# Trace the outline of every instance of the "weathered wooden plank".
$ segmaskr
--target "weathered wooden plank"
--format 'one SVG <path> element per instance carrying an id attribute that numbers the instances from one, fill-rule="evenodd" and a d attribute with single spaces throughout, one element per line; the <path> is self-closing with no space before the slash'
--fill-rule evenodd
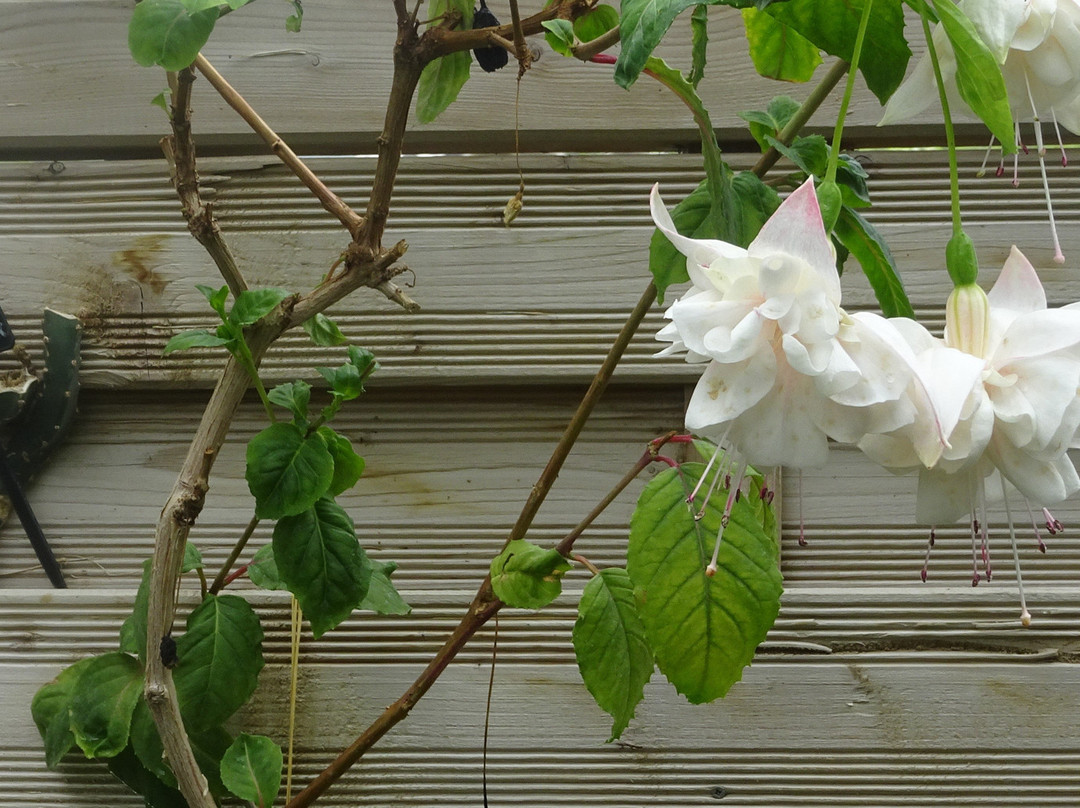
<path id="1" fill-rule="evenodd" d="M 131 4 L 122 0 L 66 0 L 44 4 L 30 0 L 5 0 L 0 6 L 0 50 L 8 56 L 0 67 L 0 105 L 9 111 L 0 122 L 0 149 L 81 148 L 115 153 L 134 147 L 153 148 L 166 130 L 164 116 L 148 102 L 165 86 L 161 71 L 138 67 L 125 47 Z M 286 11 L 272 3 L 255 4 L 222 20 L 204 53 L 277 130 L 337 150 L 374 151 L 376 133 L 380 131 L 391 78 L 390 56 L 395 30 L 392 10 L 385 3 L 332 0 L 308 9 L 300 35 L 286 33 L 283 22 Z M 610 66 L 582 63 L 554 55 L 541 38 L 533 39 L 542 56 L 521 86 L 519 112 L 525 150 L 588 149 L 601 151 L 696 142 L 698 137 L 690 116 L 674 95 L 644 76 L 628 93 L 613 84 Z M 477 68 L 455 104 L 433 124 L 412 127 L 408 142 L 414 148 L 466 152 L 513 149 L 515 70 L 483 75 Z M 734 9 L 714 8 L 710 16 L 710 65 L 699 88 L 719 128 L 747 140 L 738 111 L 760 108 L 777 93 L 805 97 L 810 89 L 758 78 L 748 60 L 742 23 Z M 196 130 L 213 142 L 254 142 L 246 127 L 202 81 L 195 96 Z M 680 67 L 688 66 L 688 15 L 683 15 L 658 53 Z M 871 94 L 861 88 L 848 114 L 848 126 L 874 125 L 882 110 Z M 814 125 L 832 128 L 837 100 L 813 118 Z M 79 83 L 79 103 L 71 102 L 71 86 Z M 536 3 L 522 6 L 525 14 L 541 7 Z M 937 121 L 930 112 L 920 120 Z"/>

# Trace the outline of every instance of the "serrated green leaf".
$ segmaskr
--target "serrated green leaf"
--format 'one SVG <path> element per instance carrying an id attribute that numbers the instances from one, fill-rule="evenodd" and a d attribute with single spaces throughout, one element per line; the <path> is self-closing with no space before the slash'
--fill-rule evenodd
<path id="1" fill-rule="evenodd" d="M 634 585 L 640 614 L 659 669 L 691 703 L 704 703 L 723 696 L 740 677 L 777 617 L 782 586 L 773 539 L 765 531 L 747 496 L 735 503 L 720 546 L 715 576 L 705 574 L 719 529 L 726 493 L 722 488 L 713 494 L 700 521 L 696 521 L 685 497 L 705 469 L 701 464 L 683 464 L 680 469 L 669 469 L 657 475 L 643 490 L 632 518 L 626 568 Z"/>
<path id="2" fill-rule="evenodd" d="M 1006 88 L 998 60 L 980 37 L 972 23 L 951 0 L 934 0 L 934 7 L 953 49 L 956 60 L 956 85 L 962 99 L 986 125 L 1008 153 L 1015 153 L 1015 132 Z"/>
<path id="3" fill-rule="evenodd" d="M 143 570 L 142 575 L 135 599 L 132 612 L 121 625 L 119 646 L 121 651 L 136 654 L 141 663 L 146 664 L 147 612 L 148 606 L 151 566 L 151 559 L 146 559 L 143 563 Z"/>
<path id="4" fill-rule="evenodd" d="M 220 337 L 216 333 L 205 330 L 199 329 L 178 333 L 171 338 L 163 349 L 163 356 L 174 352 L 203 347 L 209 348 L 227 345 L 230 340 Z"/>
<path id="5" fill-rule="evenodd" d="M 186 632 L 177 639 L 177 663 L 173 673 L 181 714 L 189 731 L 196 733 L 207 731 L 221 724 L 249 699 L 257 684 L 259 674 L 264 664 L 261 648 L 263 633 L 258 617 L 244 598 L 231 595 L 208 595 L 186 620 Z"/>
<path id="6" fill-rule="evenodd" d="M 691 68 L 686 79 L 696 88 L 703 77 L 707 59 L 708 31 L 708 6 L 703 3 L 694 7 L 691 17 Z"/>
<path id="7" fill-rule="evenodd" d="M 569 20 L 556 19 L 544 21 L 540 24 L 545 30 L 545 40 L 551 49 L 562 56 L 573 57 L 572 47 L 575 43 L 574 25 Z"/>
<path id="8" fill-rule="evenodd" d="M 349 439 L 324 425 L 318 430 L 325 440 L 334 462 L 333 478 L 327 493 L 336 496 L 352 488 L 363 473 L 366 461 L 355 452 Z"/>
<path id="9" fill-rule="evenodd" d="M 420 123 L 429 123 L 435 120 L 456 98 L 469 77 L 472 57 L 469 51 L 460 51 L 436 59 L 427 65 L 421 74 L 417 88 L 416 114 Z M 429 17 L 435 19 L 450 11 L 456 11 L 462 15 L 461 29 L 469 29 L 472 25 L 473 5 L 472 0 L 431 0 L 428 10 Z"/>
<path id="10" fill-rule="evenodd" d="M 326 379 L 332 392 L 346 401 L 354 399 L 364 392 L 363 379 L 360 370 L 350 363 L 334 368 L 317 368 L 318 372 Z"/>
<path id="11" fill-rule="evenodd" d="M 44 742 L 47 767 L 52 770 L 75 744 L 75 737 L 71 730 L 71 724 L 69 711 L 72 697 L 76 690 L 83 670 L 93 661 L 92 657 L 81 660 L 65 669 L 52 681 L 42 686 L 35 694 L 31 703 L 31 714 Z"/>
<path id="12" fill-rule="evenodd" d="M 290 411 L 293 415 L 298 429 L 304 429 L 307 424 L 308 413 L 311 391 L 311 386 L 304 381 L 293 381 L 276 386 L 268 392 L 267 397 L 269 401 Z"/>
<path id="13" fill-rule="evenodd" d="M 771 146 L 766 137 L 777 138 L 799 108 L 799 104 L 793 99 L 785 95 L 780 95 L 770 100 L 766 110 L 751 110 L 738 113 L 739 117 L 748 122 L 751 133 L 763 153 Z"/>
<path id="14" fill-rule="evenodd" d="M 826 52 L 850 62 L 864 4 L 868 0 L 814 0 L 814 2 L 782 2 L 769 4 L 765 12 Z M 863 53 L 866 57 L 860 60 L 859 66 L 868 87 L 883 104 L 903 80 L 911 53 L 904 36 L 904 15 L 901 0 L 873 0 L 874 4 L 865 34 Z"/>
<path id="15" fill-rule="evenodd" d="M 92 658 L 82 669 L 70 701 L 71 730 L 78 746 L 88 758 L 108 758 L 120 753 L 127 745 L 132 714 L 142 692 L 143 678 L 141 665 L 133 657 L 121 652 L 114 652 Z"/>
<path id="16" fill-rule="evenodd" d="M 316 432 L 311 434 L 291 423 L 276 423 L 256 435 L 248 442 L 246 477 L 250 490 L 256 501 L 256 517 L 276 519 L 304 512 L 326 493 L 333 479 L 334 463 L 324 438 Z"/>
<path id="17" fill-rule="evenodd" d="M 887 317 L 907 317 L 915 320 L 915 315 L 887 244 L 873 225 L 853 210 L 846 206 L 842 208 L 834 229 L 834 234 L 858 261 L 874 292 L 883 313 Z"/>
<path id="18" fill-rule="evenodd" d="M 218 15 L 217 7 L 192 13 L 182 0 L 143 0 L 134 7 L 128 31 L 128 43 L 131 54 L 137 63 L 144 66 L 159 65 L 167 70 L 178 71 L 191 64 L 213 31 Z"/>
<path id="19" fill-rule="evenodd" d="M 164 747 L 145 699 L 141 699 L 134 710 L 130 730 L 130 747 L 144 768 L 151 773 L 167 786 L 174 788 L 178 785 L 176 779 L 164 756 Z"/>
<path id="20" fill-rule="evenodd" d="M 263 589 L 272 590 L 284 590 L 288 588 L 286 584 L 280 577 L 274 557 L 272 543 L 263 547 L 256 553 L 248 567 L 247 574 L 252 583 Z"/>
<path id="21" fill-rule="evenodd" d="M 600 4 L 589 11 L 575 19 L 573 23 L 573 34 L 583 43 L 597 39 L 619 25 L 619 13 L 612 5 Z"/>
<path id="22" fill-rule="evenodd" d="M 321 347 L 333 347 L 344 343 L 347 339 L 335 322 L 323 314 L 319 313 L 304 322 L 301 326 L 314 343 Z"/>
<path id="23" fill-rule="evenodd" d="M 407 614 L 411 611 L 411 607 L 402 598 L 394 586 L 390 578 L 397 566 L 394 562 L 379 563 L 373 562 L 368 589 L 358 608 L 386 615 L 402 615 Z"/>
<path id="24" fill-rule="evenodd" d="M 492 560 L 490 567 L 491 582 L 495 594 L 508 605 L 516 608 L 539 609 L 547 605 L 561 593 L 561 576 L 572 567 L 568 561 L 554 549 L 546 549 L 520 538 L 509 543 L 501 553 Z"/>
<path id="25" fill-rule="evenodd" d="M 790 145 L 786 145 L 772 137 L 766 138 L 769 143 L 798 167 L 805 173 L 820 178 L 824 176 L 828 161 L 829 147 L 823 136 L 817 135 L 796 137 Z"/>
<path id="26" fill-rule="evenodd" d="M 614 719 L 610 741 L 618 738 L 634 716 L 636 705 L 643 699 L 645 685 L 652 676 L 654 661 L 635 602 L 633 585 L 626 571 L 617 567 L 603 570 L 586 585 L 581 598 L 578 616 L 573 629 L 573 643 L 578 666 L 586 686 L 600 707 Z"/>
<path id="27" fill-rule="evenodd" d="M 753 241 L 764 224 L 778 208 L 781 200 L 775 189 L 764 184 L 761 179 L 748 170 L 735 175 L 732 179 L 732 187 L 740 209 L 739 221 L 740 229 L 737 242 L 740 246 L 747 246 Z"/>
<path id="28" fill-rule="evenodd" d="M 202 293 L 207 300 L 213 310 L 218 313 L 223 320 L 226 316 L 225 307 L 229 292 L 228 287 L 224 285 L 216 289 L 205 285 L 197 284 L 195 288 Z"/>
<path id="29" fill-rule="evenodd" d="M 742 10 L 750 57 L 758 74 L 771 79 L 798 82 L 808 82 L 817 67 L 822 61 L 818 47 L 792 29 L 768 14 L 752 8 Z"/>
<path id="30" fill-rule="evenodd" d="M 838 163 L 836 180 L 841 190 L 842 200 L 845 205 L 856 208 L 863 208 L 871 206 L 867 181 L 868 174 L 855 158 L 848 154 L 840 154 Z"/>
<path id="31" fill-rule="evenodd" d="M 357 540 L 352 520 L 340 505 L 330 498 L 324 498 L 302 513 L 280 519 L 273 530 L 273 552 L 279 574 L 299 602 L 316 638 L 333 628 L 350 615 L 363 599 L 368 589 L 371 566 Z"/>
<path id="32" fill-rule="evenodd" d="M 291 294 L 286 290 L 277 288 L 263 288 L 259 289 L 250 289 L 242 291 L 236 300 L 229 314 L 229 321 L 236 325 L 243 327 L 253 324 L 271 312 L 280 303 Z"/>
<path id="33" fill-rule="evenodd" d="M 283 756 L 280 748 L 269 737 L 241 733 L 225 753 L 221 761 L 220 770 L 222 780 L 231 793 L 240 798 L 254 803 L 257 808 L 271 808 L 281 787 Z"/>
<path id="34" fill-rule="evenodd" d="M 146 808 L 188 808 L 188 804 L 179 791 L 166 785 L 142 765 L 129 745 L 117 755 L 108 760 L 109 771 L 131 789 L 143 797 Z"/>

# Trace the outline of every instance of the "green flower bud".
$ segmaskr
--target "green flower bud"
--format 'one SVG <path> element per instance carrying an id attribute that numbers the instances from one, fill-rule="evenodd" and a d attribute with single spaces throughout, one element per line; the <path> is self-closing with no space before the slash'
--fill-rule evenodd
<path id="1" fill-rule="evenodd" d="M 824 181 L 816 189 L 817 197 L 826 233 L 831 233 L 834 228 L 842 207 L 842 195 L 839 187 L 835 182 Z"/>
<path id="2" fill-rule="evenodd" d="M 973 242 L 967 234 L 961 231 L 953 236 L 948 243 L 946 249 L 946 268 L 955 286 L 962 286 L 975 283 L 978 275 L 978 266 L 976 254 Z"/>

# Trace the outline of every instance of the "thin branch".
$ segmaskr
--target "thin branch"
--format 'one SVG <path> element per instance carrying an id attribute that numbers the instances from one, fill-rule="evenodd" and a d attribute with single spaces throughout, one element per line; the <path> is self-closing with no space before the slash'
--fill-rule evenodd
<path id="1" fill-rule="evenodd" d="M 170 169 L 170 177 L 181 202 L 182 210 L 190 232 L 208 252 L 235 297 L 245 290 L 247 285 L 213 215 L 211 204 L 204 204 L 200 196 L 194 142 L 191 134 L 190 117 L 191 91 L 195 76 L 190 67 L 176 73 L 170 73 L 171 103 L 169 118 L 173 134 L 162 139 L 160 144 Z"/>
<path id="2" fill-rule="evenodd" d="M 216 576 L 209 590 L 210 594 L 217 594 L 226 584 L 232 567 L 243 551 L 248 541 L 253 534 L 260 521 L 258 517 L 253 516 Z"/>
<path id="3" fill-rule="evenodd" d="M 577 58 L 583 61 L 589 61 L 591 57 L 604 51 L 618 43 L 620 40 L 620 28 L 616 26 L 601 36 L 588 42 L 571 47 L 572 54 Z"/>
<path id="4" fill-rule="evenodd" d="M 522 78 L 531 64 L 532 58 L 525 41 L 517 0 L 508 0 L 511 13 L 511 23 L 513 30 L 514 51 L 519 64 L 518 79 Z"/>
<path id="5" fill-rule="evenodd" d="M 515 38 L 515 26 L 512 22 L 493 29 L 451 30 L 441 27 L 435 27 L 427 30 L 423 36 L 421 46 L 422 60 L 424 64 L 436 58 L 455 52 L 487 46 L 490 42 L 488 36 L 492 32 L 504 39 L 511 40 Z M 545 32 L 541 22 L 557 19 L 573 20 L 595 7 L 595 0 L 557 0 L 538 13 L 520 20 L 520 30 L 523 37 L 534 36 Z"/>
<path id="6" fill-rule="evenodd" d="M 309 188 L 326 210 L 338 219 L 355 239 L 362 223 L 362 218 L 320 180 L 280 137 L 269 126 L 235 89 L 222 77 L 200 53 L 193 64 L 223 98 L 265 142 L 273 153 Z"/>

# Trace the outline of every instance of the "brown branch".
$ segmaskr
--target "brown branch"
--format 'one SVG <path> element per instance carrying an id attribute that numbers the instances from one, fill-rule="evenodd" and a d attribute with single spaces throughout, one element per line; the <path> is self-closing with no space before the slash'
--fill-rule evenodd
<path id="1" fill-rule="evenodd" d="M 171 107 L 169 118 L 173 134 L 162 139 L 160 144 L 170 169 L 171 180 L 181 202 L 182 211 L 190 232 L 208 252 L 234 296 L 248 288 L 214 216 L 211 204 L 204 204 L 200 196 L 194 144 L 191 132 L 190 117 L 191 90 L 195 75 L 190 67 L 168 76 L 171 89 Z"/>
<path id="2" fill-rule="evenodd" d="M 583 61 L 589 61 L 591 57 L 612 47 L 620 41 L 620 27 L 615 27 L 599 37 L 588 42 L 573 46 L 571 49 L 572 54 L 577 58 Z"/>
<path id="3" fill-rule="evenodd" d="M 515 25 L 511 23 L 492 28 L 484 28 L 468 30 L 452 30 L 442 27 L 429 28 L 423 35 L 421 45 L 421 55 L 423 64 L 450 53 L 484 47 L 490 44 L 489 35 L 493 33 L 504 39 L 511 40 L 515 38 Z M 595 0 L 558 0 L 538 13 L 520 20 L 520 29 L 522 37 L 539 35 L 544 32 L 542 22 L 557 19 L 573 20 L 595 7 Z"/>
<path id="4" fill-rule="evenodd" d="M 323 183 L 246 101 L 200 53 L 193 64 L 223 98 L 265 142 L 273 153 L 291 170 L 316 197 L 327 211 L 340 221 L 355 239 L 362 223 L 361 217 Z"/>
<path id="5" fill-rule="evenodd" d="M 519 82 L 532 63 L 531 54 L 526 44 L 520 14 L 516 0 L 509 0 L 511 15 L 511 23 L 513 31 L 514 52 L 519 64 L 518 78 Z"/>

